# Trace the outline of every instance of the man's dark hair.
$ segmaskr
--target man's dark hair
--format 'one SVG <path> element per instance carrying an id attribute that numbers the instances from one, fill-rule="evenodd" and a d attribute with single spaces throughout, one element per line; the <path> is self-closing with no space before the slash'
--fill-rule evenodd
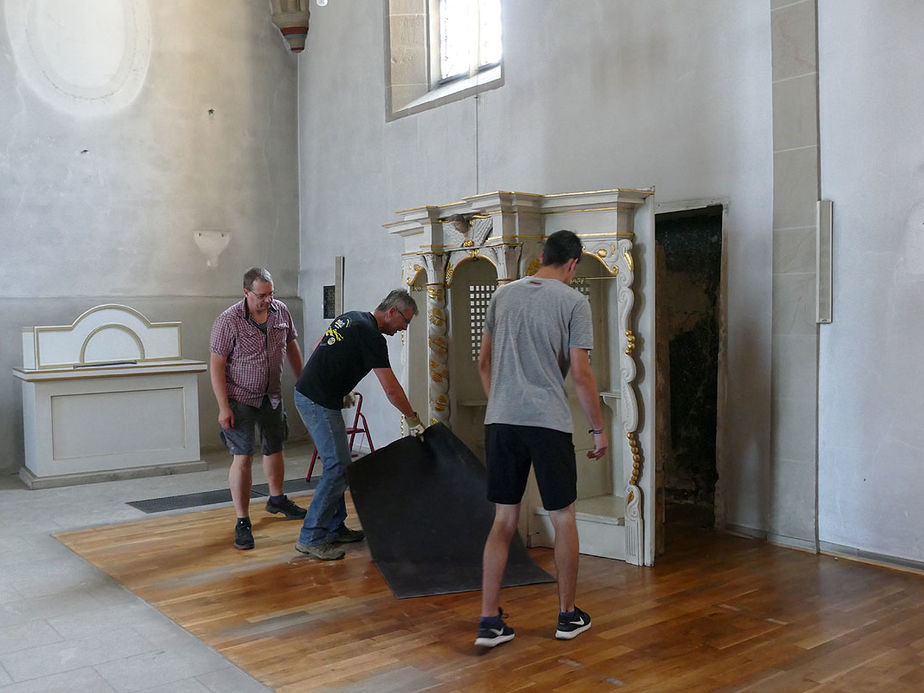
<path id="1" fill-rule="evenodd" d="M 560 230 L 547 237 L 542 252 L 542 264 L 546 266 L 561 266 L 573 259 L 579 259 L 583 252 L 583 245 L 579 237 L 573 232 L 566 230 Z"/>
<path id="2" fill-rule="evenodd" d="M 267 283 L 272 283 L 272 278 L 270 272 L 266 269 L 262 267 L 252 267 L 244 274 L 243 281 L 243 288 L 251 292 L 252 290 L 254 282 L 258 279 Z"/>
<path id="3" fill-rule="evenodd" d="M 399 312 L 404 312 L 409 309 L 412 310 L 414 315 L 418 315 L 418 308 L 416 302 L 406 290 L 400 289 L 395 289 L 388 294 L 377 307 L 376 310 L 382 312 L 386 312 L 393 306 L 397 308 Z"/>

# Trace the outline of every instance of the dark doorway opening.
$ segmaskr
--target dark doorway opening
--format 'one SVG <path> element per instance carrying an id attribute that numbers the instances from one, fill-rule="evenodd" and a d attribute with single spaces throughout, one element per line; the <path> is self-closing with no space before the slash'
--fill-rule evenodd
<path id="1" fill-rule="evenodd" d="M 723 206 L 715 205 L 656 215 L 657 358 L 659 397 L 659 423 L 658 438 L 660 477 L 659 484 L 664 522 L 694 523 L 712 527 L 715 521 L 715 487 L 718 479 L 716 449 L 719 359 L 723 317 L 721 313 L 722 230 Z"/>

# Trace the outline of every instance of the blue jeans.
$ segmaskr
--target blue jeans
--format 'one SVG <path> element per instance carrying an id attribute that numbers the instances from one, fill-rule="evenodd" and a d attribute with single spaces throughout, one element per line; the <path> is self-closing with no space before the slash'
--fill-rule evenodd
<path id="1" fill-rule="evenodd" d="M 348 487 L 347 468 L 352 461 L 347 439 L 345 424 L 340 411 L 327 408 L 317 404 L 296 390 L 294 396 L 296 407 L 317 448 L 323 467 L 321 478 L 315 490 L 299 535 L 299 543 L 306 545 L 327 543 L 331 540 L 334 533 L 342 526 L 347 515 L 344 494 Z"/>

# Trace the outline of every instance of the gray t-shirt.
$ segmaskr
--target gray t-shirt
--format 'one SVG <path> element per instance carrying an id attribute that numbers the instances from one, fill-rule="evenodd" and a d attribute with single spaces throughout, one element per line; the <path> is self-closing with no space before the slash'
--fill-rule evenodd
<path id="1" fill-rule="evenodd" d="M 549 428 L 569 433 L 573 432 L 573 423 L 565 385 L 565 378 L 570 366 L 569 348 L 593 349 L 591 310 L 587 299 L 580 293 L 557 279 L 526 277 L 497 289 L 488 307 L 483 330 L 492 337 L 491 368 L 491 387 L 486 413 L 485 424 L 499 423 Z"/>

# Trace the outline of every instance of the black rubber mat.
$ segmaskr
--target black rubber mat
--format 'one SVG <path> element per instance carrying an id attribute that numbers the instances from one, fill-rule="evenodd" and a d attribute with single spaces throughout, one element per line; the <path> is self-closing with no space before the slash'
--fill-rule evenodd
<path id="1" fill-rule="evenodd" d="M 474 454 L 444 424 L 434 424 L 425 431 L 423 442 L 413 438 L 404 438 L 359 459 L 349 467 L 350 489 L 373 559 L 396 597 L 401 598 L 479 590 L 481 586 L 481 568 L 484 543 L 493 522 L 494 506 L 486 498 L 486 471 Z M 503 583 L 504 587 L 555 581 L 532 560 L 518 535 L 514 535 Z"/>
<path id="2" fill-rule="evenodd" d="M 128 502 L 127 504 L 146 513 L 153 513 L 179 509 L 191 508 L 228 502 L 232 501 L 229 489 L 216 490 Z M 285 494 L 314 489 L 318 480 L 313 478 L 310 482 L 300 479 L 285 480 L 282 487 Z M 267 484 L 258 484 L 251 487 L 251 498 L 266 497 L 269 492 Z"/>

